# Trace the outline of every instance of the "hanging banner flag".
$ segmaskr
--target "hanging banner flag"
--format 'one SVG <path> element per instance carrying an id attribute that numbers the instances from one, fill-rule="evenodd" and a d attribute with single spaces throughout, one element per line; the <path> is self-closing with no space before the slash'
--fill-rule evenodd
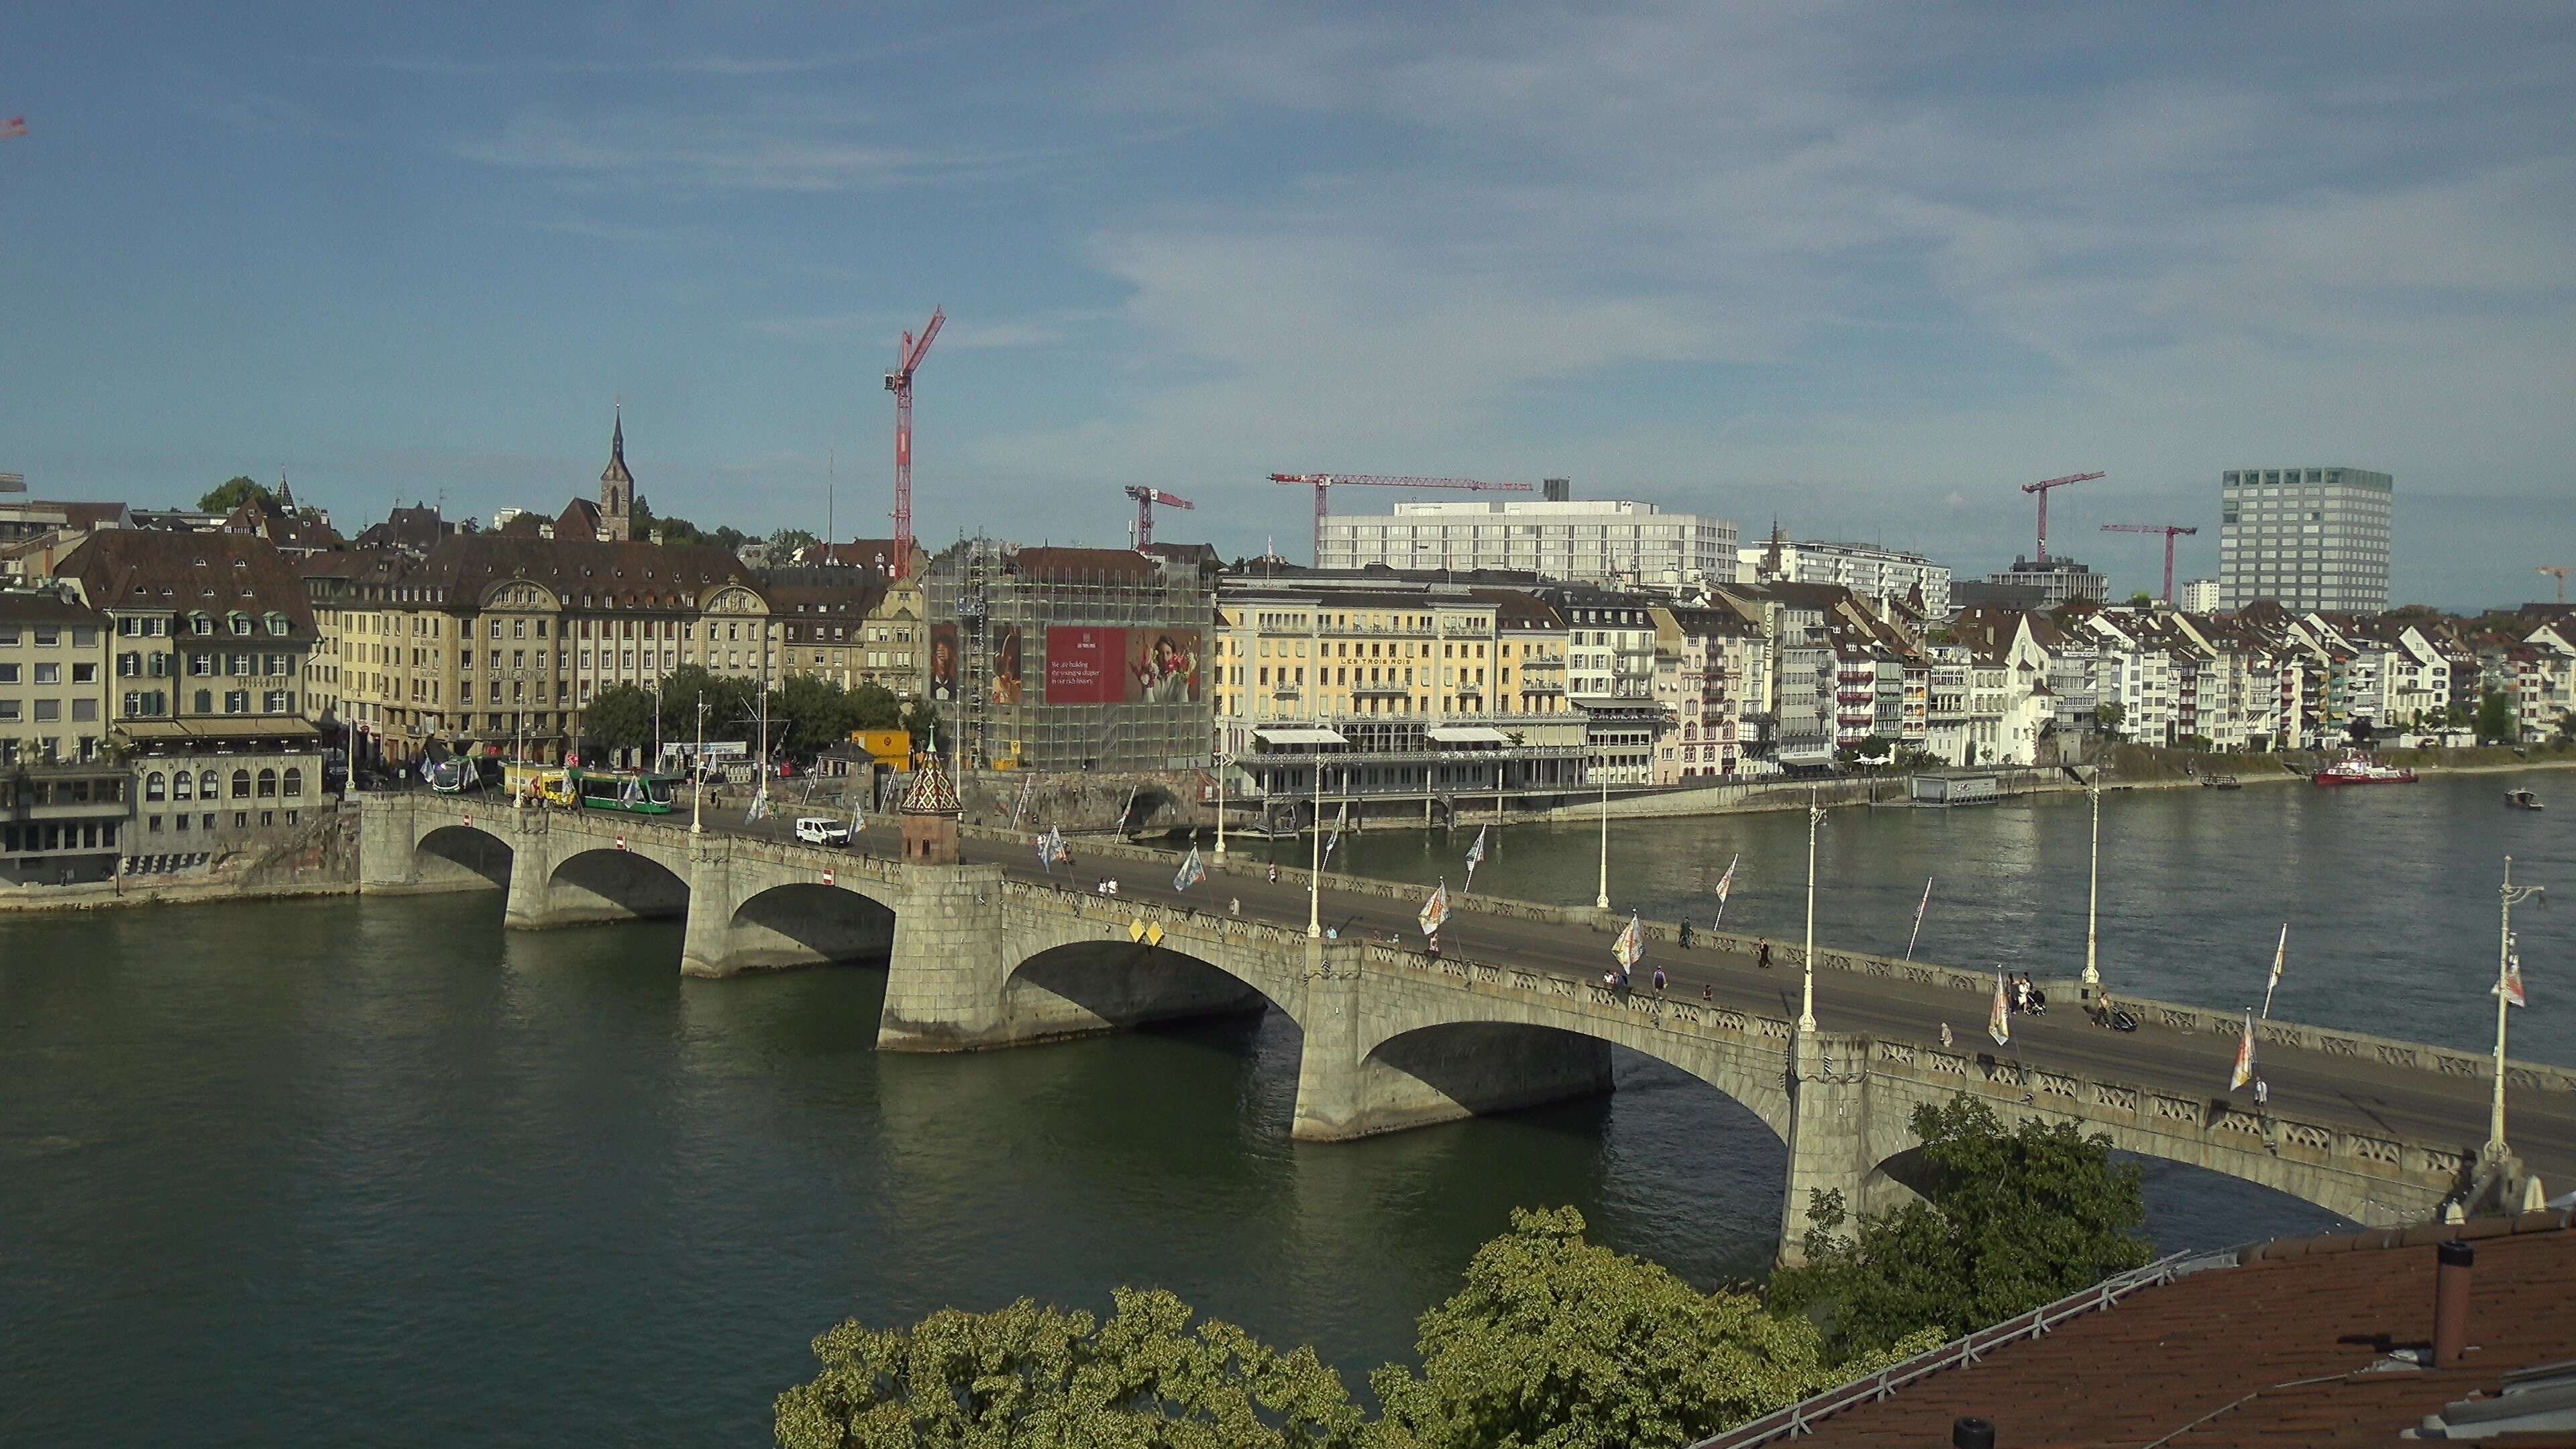
<path id="1" fill-rule="evenodd" d="M 1641 928 L 1637 917 L 1633 912 L 1631 920 L 1616 939 L 1613 950 L 1614 957 L 1618 960 L 1623 972 L 1632 974 L 1637 963 L 1643 959 L 1645 953 Z"/>
<path id="2" fill-rule="evenodd" d="M 769 802 L 765 782 L 751 800 L 746 816 L 746 824 L 754 824 L 766 817 L 769 812 Z"/>
<path id="3" fill-rule="evenodd" d="M 1449 904 L 1444 880 L 1421 907 L 1418 918 L 1421 931 L 1426 937 L 1435 934 L 1446 921 L 1449 914 Z"/>
<path id="4" fill-rule="evenodd" d="M 2269 1009 L 2273 999 L 2273 994 L 2282 978 L 2285 968 L 2287 923 L 2282 928 L 2268 979 L 2262 1013 L 2263 1019 L 2268 1019 Z"/>
<path id="5" fill-rule="evenodd" d="M 1730 858 L 1729 865 L 1713 889 L 1718 902 L 1718 909 L 1712 921 L 1712 930 L 1722 921 L 1723 913 L 1727 903 L 1740 857 L 1740 853 Z"/>
<path id="6" fill-rule="evenodd" d="M 2230 1078 L 2230 1091 L 2241 1089 L 2254 1079 L 2254 1039 L 2253 1016 L 2250 1011 L 2245 1014 L 2243 1033 Z"/>
<path id="7" fill-rule="evenodd" d="M 2490 995 L 2500 990 L 2508 1004 L 2515 1007 L 2527 1007 L 2527 1000 L 2519 963 L 2518 951 L 2509 956 L 2504 976 L 2498 988 L 2491 988 Z"/>
<path id="8" fill-rule="evenodd" d="M 1998 1045 L 2008 1045 L 2010 1040 L 2009 1016 L 2010 1010 L 2003 969 L 1998 965 L 1996 986 L 1992 998 L 1988 1028 L 1990 1037 Z"/>
<path id="9" fill-rule="evenodd" d="M 1338 846 L 1348 817 L 1348 805 L 1346 800 L 1337 813 L 1336 822 L 1331 834 L 1326 841 L 1322 854 L 1322 864 L 1329 866 L 1333 853 Z"/>
<path id="10" fill-rule="evenodd" d="M 1193 846 L 1176 873 L 1173 884 L 1175 891 L 1185 892 L 1205 878 L 1206 872 L 1198 848 Z"/>
<path id="11" fill-rule="evenodd" d="M 1486 827 L 1480 827 L 1479 833 L 1465 856 L 1466 878 L 1465 890 L 1472 892 L 1472 882 L 1474 870 L 1486 859 Z"/>
<path id="12" fill-rule="evenodd" d="M 1904 959 L 1909 962 L 1918 939 L 1920 928 L 1926 911 L 1934 879 L 1927 875 L 1927 883 L 1914 918 Z"/>
<path id="13" fill-rule="evenodd" d="M 1069 847 L 1057 827 L 1051 826 L 1048 832 L 1037 841 L 1036 848 L 1042 869 L 1051 870 L 1052 864 L 1070 859 Z"/>

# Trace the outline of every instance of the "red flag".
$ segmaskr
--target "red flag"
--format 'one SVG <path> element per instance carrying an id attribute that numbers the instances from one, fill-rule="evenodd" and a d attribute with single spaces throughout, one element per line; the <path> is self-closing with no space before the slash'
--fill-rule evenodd
<path id="1" fill-rule="evenodd" d="M 28 133 L 24 116 L 16 116 L 0 122 L 0 140 L 22 137 Z"/>

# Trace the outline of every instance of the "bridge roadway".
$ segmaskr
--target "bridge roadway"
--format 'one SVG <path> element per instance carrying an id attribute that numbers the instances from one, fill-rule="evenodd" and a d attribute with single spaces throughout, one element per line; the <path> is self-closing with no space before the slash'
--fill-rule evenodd
<path id="1" fill-rule="evenodd" d="M 2229 1017 L 2143 1002 L 2139 1033 L 2108 1033 L 2074 1009 L 2015 1019 L 2008 1048 L 1984 1036 L 1991 976 L 1820 952 L 1814 1035 L 1794 1033 L 1800 980 L 1795 943 L 1776 942 L 1773 968 L 1757 968 L 1745 937 L 1709 937 L 1685 952 L 1652 922 L 1647 964 L 1669 972 L 1668 997 L 1600 989 L 1619 917 L 1457 895 L 1438 963 L 1419 951 L 1418 889 L 1328 876 L 1320 914 L 1338 939 L 1309 942 L 1304 881 L 1242 857 L 1186 894 L 1172 890 L 1172 858 L 1097 846 L 1047 873 L 1024 842 L 967 832 L 954 865 L 905 862 L 894 830 L 872 829 L 846 853 L 781 841 L 785 820 L 745 832 L 734 815 L 695 839 L 673 826 L 591 815 L 491 810 L 417 795 L 369 798 L 362 873 L 369 891 L 507 886 L 510 925 L 532 927 L 645 914 L 687 914 L 686 971 L 706 976 L 802 960 L 886 957 L 891 971 L 880 1048 L 928 1052 L 1010 1046 L 1219 1011 L 1282 1009 L 1304 1032 L 1296 1135 L 1330 1141 L 1609 1089 L 1609 1045 L 1646 1052 L 1708 1082 L 1761 1117 L 1791 1148 L 1782 1254 L 1793 1257 L 1810 1189 L 1834 1188 L 1865 1209 L 1904 1200 L 1911 1107 L 1971 1091 L 2006 1117 L 2074 1121 L 2125 1148 L 2244 1177 L 2375 1225 L 2417 1221 L 2477 1186 L 2507 1196 L 2576 1174 L 2576 1071 L 2515 1062 L 2508 1124 L 2517 1161 L 2481 1173 L 2490 1079 L 2476 1054 L 2271 1023 L 2258 1050 L 2273 1116 L 2224 1091 L 2235 1042 Z M 1163 930 L 1160 950 L 1128 939 L 1140 923 Z M 1115 902 L 1092 890 L 1104 873 L 1121 883 Z M 857 911 L 832 930 L 814 921 Z"/>

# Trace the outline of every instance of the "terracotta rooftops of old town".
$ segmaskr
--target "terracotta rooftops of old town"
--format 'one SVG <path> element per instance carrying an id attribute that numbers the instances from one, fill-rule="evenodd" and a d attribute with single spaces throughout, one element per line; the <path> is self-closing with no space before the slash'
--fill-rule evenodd
<path id="1" fill-rule="evenodd" d="M 1795 1442 L 1815 1447 L 1948 1445 L 1954 1420 L 1971 1415 L 1993 1423 L 1997 1445 L 2102 1446 L 2393 1446 L 2432 1415 L 2490 1414 L 2507 1377 L 2554 1365 L 2576 1376 L 2576 1271 L 2576 1235 L 2564 1210 L 2258 1244 L 2054 1325 L 2048 1332 L 1986 1347 L 1969 1363 L 1940 1369 L 1812 1421 Z M 2454 1239 L 2472 1246 L 2465 1355 L 2455 1368 L 2426 1367 L 2414 1351 L 2433 1340 L 2437 1244 Z M 1710 1442 L 1732 1446 L 1789 1441 L 1759 1422 Z M 2497 1444 L 2576 1444 L 2576 1432 L 2490 1438 Z M 2575 1385 L 2549 1391 L 2576 1399 Z"/>

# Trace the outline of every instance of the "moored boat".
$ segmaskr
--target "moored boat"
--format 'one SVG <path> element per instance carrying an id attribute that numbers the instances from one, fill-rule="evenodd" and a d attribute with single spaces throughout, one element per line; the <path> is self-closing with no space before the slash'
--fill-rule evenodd
<path id="1" fill-rule="evenodd" d="M 2516 789 L 2505 792 L 2504 803 L 2510 808 L 2537 811 L 2546 808 L 2534 792 L 2528 789 Z"/>
<path id="2" fill-rule="evenodd" d="M 2418 776 L 2412 770 L 2386 765 L 2355 752 L 2317 770 L 2310 778 L 2319 786 L 2410 783 L 2416 782 Z"/>

